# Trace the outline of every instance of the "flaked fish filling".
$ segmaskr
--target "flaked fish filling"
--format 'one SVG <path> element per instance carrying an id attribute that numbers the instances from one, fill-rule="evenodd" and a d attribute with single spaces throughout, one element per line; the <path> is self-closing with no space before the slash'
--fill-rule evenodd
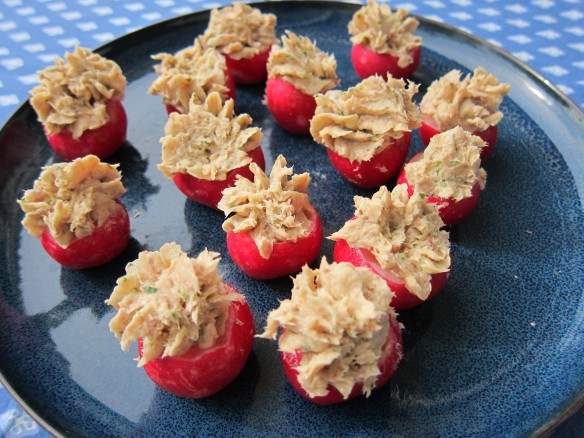
<path id="1" fill-rule="evenodd" d="M 205 250 L 195 258 L 191 258 L 173 241 L 162 246 L 159 251 L 142 251 L 137 259 L 126 266 L 126 274 L 118 279 L 110 298 L 105 302 L 117 309 L 117 314 L 112 318 L 109 324 L 110 329 L 120 341 L 122 350 L 127 351 L 131 343 L 141 338 L 143 342 L 142 358 L 137 362 L 140 367 L 154 359 L 182 355 L 194 346 L 203 349 L 211 347 L 224 332 L 230 304 L 237 296 L 227 292 L 217 271 L 220 258 L 218 253 Z"/>
<path id="2" fill-rule="evenodd" d="M 58 163 L 45 167 L 31 189 L 25 191 L 23 196 L 18 202 L 25 214 L 22 224 L 33 237 L 40 237 L 47 227 L 57 244 L 65 248 L 75 240 L 88 236 L 108 218 L 124 209 L 116 200 L 125 192 L 120 173 L 117 169 L 118 165 L 102 163 L 97 156 L 89 155 L 67 163 Z"/>
<path id="3" fill-rule="evenodd" d="M 359 9 L 353 16 L 348 25 L 348 30 L 351 35 L 351 43 L 362 45 L 377 53 L 398 56 L 398 67 L 405 68 L 413 62 L 412 51 L 422 45 L 422 38 L 414 34 L 419 24 L 417 19 L 409 15 L 408 11 L 401 8 L 394 11 L 385 3 L 379 4 L 374 0 L 368 0 L 366 5 Z"/>
<path id="4" fill-rule="evenodd" d="M 74 139 L 78 139 L 86 130 L 96 129 L 106 124 L 109 120 L 106 109 L 106 103 L 111 100 L 124 100 L 127 82 L 119 65 L 86 48 L 76 46 L 74 51 L 65 53 L 65 59 L 56 58 L 55 65 L 47 67 L 39 72 L 40 84 L 31 90 L 30 102 L 37 114 L 38 118 L 43 124 L 48 134 L 55 134 L 65 131 L 70 131 Z"/>
<path id="5" fill-rule="evenodd" d="M 276 18 L 275 14 L 263 13 L 258 9 L 237 1 L 230 6 L 219 9 L 213 9 L 210 14 L 210 18 L 208 26 L 200 40 L 203 46 L 207 48 L 213 48 L 235 60 L 252 57 L 264 52 L 277 42 L 275 34 Z"/>
<path id="6" fill-rule="evenodd" d="M 223 229 L 227 232 L 248 232 L 256 244 L 262 257 L 268 259 L 276 242 L 295 242 L 309 234 L 312 224 L 313 208 L 306 193 L 310 180 L 309 173 L 293 174 L 292 167 L 286 167 L 287 162 L 281 154 L 275 161 L 269 177 L 254 163 L 249 166 L 255 176 L 253 182 L 239 175 L 234 186 L 224 190 L 222 198 L 217 207 L 224 212 L 227 217 L 223 224 Z"/>
<path id="7" fill-rule="evenodd" d="M 341 229 L 328 238 L 335 240 L 344 239 L 350 247 L 367 250 L 375 257 L 381 268 L 391 273 L 403 281 L 410 292 L 422 300 L 426 300 L 431 291 L 430 279 L 433 274 L 447 272 L 451 266 L 449 234 L 441 229 L 444 225 L 435 206 L 426 202 L 425 197 L 416 192 L 409 198 L 406 184 L 399 184 L 390 192 L 384 185 L 370 198 L 355 196 L 355 218 L 346 222 Z"/>
<path id="8" fill-rule="evenodd" d="M 363 394 L 369 395 L 380 372 L 378 365 L 383 353 L 383 347 L 388 338 L 390 318 L 397 317 L 389 305 L 394 294 L 381 278 L 365 268 L 358 268 L 349 263 L 328 263 L 323 257 L 319 269 L 312 269 L 306 265 L 293 280 L 292 297 L 281 302 L 279 307 L 269 313 L 265 330 L 259 337 L 275 339 L 280 326 L 283 330 L 279 338 L 279 350 L 294 354 L 299 349 L 302 353 L 302 360 L 297 369 L 299 383 L 311 397 L 327 395 L 331 384 L 347 399 L 355 384 L 363 382 Z"/>
<path id="9" fill-rule="evenodd" d="M 442 132 L 432 137 L 428 146 L 424 151 L 421 159 L 404 165 L 406 178 L 415 191 L 428 196 L 435 196 L 445 199 L 452 199 L 458 201 L 471 196 L 472 187 L 478 183 L 481 189 L 484 189 L 486 182 L 486 172 L 481 166 L 480 151 L 486 145 L 480 137 L 473 135 L 459 127 Z"/>
<path id="10" fill-rule="evenodd" d="M 229 90 L 227 86 L 226 66 L 225 57 L 212 48 L 204 49 L 197 39 L 193 45 L 179 51 L 175 54 L 162 53 L 152 56 L 152 59 L 160 61 L 154 68 L 158 76 L 147 91 L 151 94 L 162 96 L 164 104 L 171 105 L 183 113 L 188 112 L 190 100 L 194 100 L 198 103 L 203 103 L 211 92 L 218 92 L 224 101 L 228 98 Z"/>
<path id="11" fill-rule="evenodd" d="M 390 145 L 392 140 L 401 138 L 406 133 L 421 126 L 422 121 L 419 109 L 412 100 L 419 87 L 411 82 L 406 83 L 401 79 L 395 79 L 388 75 L 387 80 L 373 75 L 346 91 L 332 90 L 316 96 L 317 107 L 310 124 L 310 131 L 315 141 L 325 146 L 341 156 L 356 162 L 367 161 Z"/>
<path id="12" fill-rule="evenodd" d="M 429 87 L 420 104 L 423 115 L 431 117 L 436 127 L 443 131 L 459 126 L 470 132 L 483 131 L 499 123 L 503 116 L 502 112 L 498 109 L 503 99 L 510 92 L 510 85 L 506 83 L 500 83 L 494 75 L 490 74 L 482 67 L 477 67 L 472 75 L 468 74 L 461 81 L 461 71 L 453 70 L 432 83 Z"/>
<path id="13" fill-rule="evenodd" d="M 336 73 L 337 62 L 333 54 L 328 54 L 319 49 L 313 41 L 306 37 L 298 36 L 287 29 L 286 36 L 281 37 L 281 45 L 274 45 L 271 50 L 267 65 L 268 78 L 278 77 L 288 82 L 301 91 L 308 95 L 312 95 L 325 92 L 341 84 Z"/>
<path id="14" fill-rule="evenodd" d="M 165 136 L 161 138 L 162 148 L 162 163 L 157 166 L 166 177 L 172 179 L 175 174 L 182 173 L 187 173 L 200 179 L 211 180 L 225 180 L 230 171 L 247 165 L 252 161 L 247 153 L 259 147 L 263 136 L 261 129 L 251 126 L 252 120 L 248 114 L 235 115 L 233 100 L 229 99 L 224 104 L 219 93 L 213 91 L 206 99 L 203 105 L 198 104 L 196 99 L 191 100 L 189 110 L 187 114 L 171 113 L 165 127 Z"/>

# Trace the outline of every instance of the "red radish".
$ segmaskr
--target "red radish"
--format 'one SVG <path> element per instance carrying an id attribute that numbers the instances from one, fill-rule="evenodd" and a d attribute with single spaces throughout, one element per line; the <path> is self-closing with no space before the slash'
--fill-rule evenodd
<path id="1" fill-rule="evenodd" d="M 481 138 L 487 145 L 481 150 L 480 157 L 483 160 L 491 156 L 494 150 L 497 138 L 498 130 L 498 125 L 492 125 L 484 131 L 475 131 L 471 133 Z M 424 145 L 427 146 L 434 135 L 444 132 L 438 128 L 432 117 L 425 115 L 423 118 L 423 122 L 420 128 L 420 136 Z"/>
<path id="2" fill-rule="evenodd" d="M 284 130 L 296 135 L 308 135 L 310 127 L 310 120 L 314 115 L 316 107 L 316 102 L 314 96 L 306 94 L 298 89 L 290 83 L 278 77 L 272 77 L 267 80 L 266 87 L 266 103 L 273 117 Z"/>
<path id="3" fill-rule="evenodd" d="M 275 32 L 277 19 L 276 15 L 263 12 L 259 9 L 241 2 L 236 2 L 229 6 L 213 9 L 210 14 L 208 25 L 203 34 L 198 38 L 202 45 L 222 54 L 226 59 L 228 69 L 238 84 L 255 84 L 265 79 L 267 75 L 267 62 L 272 45 L 278 42 Z"/>
<path id="4" fill-rule="evenodd" d="M 217 204 L 221 199 L 223 190 L 234 185 L 238 175 L 253 180 L 254 176 L 249 167 L 250 162 L 246 165 L 232 170 L 227 174 L 226 180 L 208 180 L 195 177 L 187 173 L 178 173 L 173 176 L 173 180 L 182 193 L 191 199 L 197 202 L 212 208 L 217 209 Z M 265 168 L 265 160 L 263 152 L 260 146 L 247 153 L 251 158 L 263 171 Z"/>
<path id="5" fill-rule="evenodd" d="M 116 152 L 126 139 L 127 125 L 127 116 L 121 101 L 117 100 L 111 100 L 106 103 L 106 110 L 108 121 L 101 127 L 84 131 L 82 135 L 77 139 L 73 138 L 71 131 L 66 130 L 53 134 L 46 134 L 49 143 L 53 149 L 58 155 L 66 160 L 72 160 L 92 154 L 102 159 L 108 158 Z"/>
<path id="6" fill-rule="evenodd" d="M 72 241 L 66 248 L 57 243 L 47 227 L 40 237 L 41 245 L 51 257 L 63 266 L 74 269 L 83 269 L 102 265 L 118 256 L 126 247 L 129 241 L 130 233 L 130 224 L 127 212 L 125 207 L 109 217 L 89 235 Z M 116 200 L 118 204 L 123 205 L 120 201 Z"/>
<path id="7" fill-rule="evenodd" d="M 363 394 L 363 386 L 362 382 L 354 385 L 347 399 L 344 399 L 342 394 L 332 385 L 328 386 L 328 394 L 321 396 L 310 397 L 298 381 L 298 372 L 296 369 L 301 363 L 303 352 L 299 349 L 295 353 L 280 352 L 280 356 L 285 374 L 295 390 L 299 392 L 302 396 L 315 403 L 322 405 L 326 405 L 337 404 L 350 399 L 354 398 Z M 383 347 L 382 356 L 378 364 L 380 370 L 380 374 L 377 378 L 374 389 L 378 389 L 385 385 L 391 378 L 397 369 L 401 359 L 403 350 L 401 328 L 396 318 L 390 317 L 390 325 L 387 339 Z"/>
<path id="8" fill-rule="evenodd" d="M 255 331 L 255 326 L 253 316 L 249 306 L 245 300 L 233 300 L 228 309 L 229 315 L 225 325 L 224 333 L 217 339 L 214 345 L 209 348 L 202 349 L 195 345 L 184 354 L 180 356 L 168 356 L 151 360 L 144 365 L 145 372 L 154 383 L 163 389 L 178 396 L 192 398 L 203 398 L 214 394 L 227 386 L 239 375 L 247 360 L 252 348 Z M 233 286 L 223 283 L 228 293 L 233 294 L 239 293 Z M 140 337 L 138 341 L 138 350 L 141 359 L 143 347 L 143 341 Z"/>
<path id="9" fill-rule="evenodd" d="M 260 280 L 272 279 L 300 271 L 303 265 L 313 262 L 319 254 L 323 238 L 323 230 L 321 221 L 317 211 L 311 206 L 310 210 L 306 211 L 307 218 L 312 221 L 308 235 L 295 241 L 284 241 L 274 242 L 270 256 L 266 259 L 261 256 L 257 245 L 248 232 L 236 233 L 232 231 L 227 233 L 227 245 L 229 253 L 235 264 L 250 277 Z"/>
<path id="10" fill-rule="evenodd" d="M 402 280 L 395 273 L 386 270 L 381 267 L 372 253 L 366 249 L 350 247 L 344 239 L 338 239 L 335 244 L 334 251 L 334 262 L 349 262 L 358 267 L 366 267 L 383 278 L 395 295 L 390 305 L 396 309 L 404 309 L 413 307 L 425 302 L 410 292 Z M 430 299 L 440 292 L 444 287 L 447 281 L 449 275 L 449 271 L 444 272 L 431 275 L 431 291 L 426 301 Z"/>
<path id="11" fill-rule="evenodd" d="M 173 113 L 177 113 L 181 114 L 181 112 L 178 108 L 173 105 L 169 104 L 165 104 L 165 108 L 168 115 L 169 115 Z"/>
<path id="12" fill-rule="evenodd" d="M 394 78 L 402 79 L 406 79 L 412 76 L 419 64 L 421 56 L 421 45 L 408 52 L 412 58 L 412 62 L 405 67 L 398 66 L 399 57 L 391 54 L 381 53 L 376 53 L 365 46 L 360 44 L 353 44 L 351 52 L 351 60 L 354 68 L 358 76 L 362 79 L 375 75 L 386 77 L 389 72 Z"/>
<path id="13" fill-rule="evenodd" d="M 439 214 L 446 226 L 454 225 L 459 223 L 471 214 L 478 204 L 481 191 L 480 184 L 477 179 L 471 190 L 471 196 L 462 199 L 458 201 L 451 198 L 445 199 L 435 196 L 426 196 L 427 202 L 439 206 Z M 414 189 L 407 180 L 404 167 L 401 172 L 396 184 L 397 185 L 405 183 L 408 188 L 408 193 L 411 197 L 414 193 Z M 413 162 L 418 160 L 423 156 L 423 152 L 415 155 L 409 162 Z"/>
<path id="14" fill-rule="evenodd" d="M 327 147 L 327 152 L 331 162 L 341 175 L 356 186 L 369 189 L 378 187 L 397 175 L 403 165 L 407 155 L 409 148 L 411 136 L 410 132 L 404 132 L 402 136 L 398 139 L 391 139 L 390 143 L 387 147 L 367 161 L 360 162 L 356 161 L 351 161 L 347 158 L 341 156 Z"/>
<path id="15" fill-rule="evenodd" d="M 249 85 L 258 83 L 267 78 L 267 61 L 270 53 L 271 47 L 266 50 L 261 52 L 250 58 L 246 58 L 236 59 L 232 58 L 228 55 L 224 55 L 230 77 L 232 77 L 235 83 Z"/>

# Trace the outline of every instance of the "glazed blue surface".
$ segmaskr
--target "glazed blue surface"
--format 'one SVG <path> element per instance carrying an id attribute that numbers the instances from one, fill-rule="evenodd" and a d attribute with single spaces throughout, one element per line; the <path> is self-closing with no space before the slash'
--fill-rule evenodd
<path id="1" fill-rule="evenodd" d="M 578 140 L 584 135 L 583 115 L 531 72 L 497 50 L 442 25 L 423 20 L 419 30 L 426 43 L 421 65 L 413 80 L 421 85 L 420 97 L 429 83 L 452 68 L 471 69 L 480 64 L 514 88 L 501 107 L 504 117 L 494 155 L 483 164 L 488 173 L 487 187 L 473 216 L 451 231 L 453 267 L 446 289 L 433 300 L 417 308 L 400 312 L 405 344 L 404 359 L 390 384 L 370 397 L 331 407 L 316 406 L 304 400 L 288 385 L 280 366 L 275 343 L 257 338 L 249 362 L 233 385 L 213 397 L 197 401 L 178 398 L 156 388 L 132 360 L 137 354 L 135 348 L 125 354 L 107 327 L 113 313 L 104 303 L 126 263 L 134 259 L 141 249 L 155 250 L 168 241 L 176 241 L 193 255 L 206 247 L 224 254 L 219 271 L 248 298 L 259 331 L 264 327 L 267 313 L 290 293 L 290 278 L 260 283 L 249 279 L 234 266 L 226 251 L 221 214 L 187 200 L 156 168 L 166 114 L 159 98 L 145 92 L 154 78 L 150 55 L 162 51 L 173 52 L 188 45 L 207 26 L 208 14 L 201 13 L 170 21 L 133 33 L 104 47 L 102 53 L 120 64 L 130 82 L 125 103 L 129 119 L 128 142 L 110 161 L 119 163 L 128 192 L 123 198 L 132 219 L 132 242 L 120 258 L 102 267 L 78 272 L 58 267 L 20 226 L 22 215 L 15 201 L 37 176 L 41 167 L 54 159 L 31 109 L 24 105 L 0 132 L 0 248 L 0 369 L 5 380 L 51 433 L 69 436 L 334 436 L 517 436 L 543 434 L 584 397 L 583 210 L 583 154 Z M 277 126 L 262 103 L 263 86 L 237 88 L 236 111 L 249 113 L 264 133 L 263 148 L 269 168 L 278 154 L 283 154 L 297 172 L 309 171 L 313 178 L 308 192 L 323 221 L 325 236 L 339 229 L 353 213 L 353 196 L 374 193 L 353 188 L 334 171 L 323 148 L 307 137 L 289 136 Z M 278 15 L 278 34 L 287 28 L 316 40 L 319 47 L 336 55 L 343 89 L 358 82 L 349 60 L 350 45 L 343 30 L 357 6 L 311 3 L 298 8 L 286 2 L 258 5 Z M 413 134 L 410 156 L 422 149 L 417 133 Z M 324 241 L 321 254 L 332 260 L 332 242 Z"/>

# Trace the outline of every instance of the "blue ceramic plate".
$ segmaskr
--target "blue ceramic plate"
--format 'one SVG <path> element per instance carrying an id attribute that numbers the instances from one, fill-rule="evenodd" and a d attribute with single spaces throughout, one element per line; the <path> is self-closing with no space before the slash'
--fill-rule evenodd
<path id="1" fill-rule="evenodd" d="M 494 47 L 447 26 L 422 19 L 419 32 L 424 39 L 424 58 L 413 80 L 421 84 L 420 97 L 430 82 L 455 67 L 467 72 L 480 64 L 513 87 L 503 103 L 499 142 L 493 156 L 485 164 L 489 179 L 477 211 L 463 224 L 452 230 L 452 274 L 445 290 L 432 301 L 399 315 L 405 326 L 405 355 L 392 383 L 369 397 L 330 407 L 315 406 L 301 398 L 284 379 L 274 342 L 257 339 L 247 366 L 232 385 L 215 396 L 199 401 L 177 398 L 155 387 L 133 360 L 138 352 L 123 353 L 107 325 L 114 312 L 104 304 L 127 263 L 143 249 L 156 250 L 167 241 L 176 241 L 193 255 L 206 247 L 224 254 L 220 267 L 227 280 L 247 296 L 261 331 L 268 312 L 290 293 L 291 279 L 266 282 L 252 281 L 238 271 L 227 254 L 221 214 L 187 200 L 157 169 L 166 114 L 160 99 L 146 93 L 154 77 L 150 55 L 163 51 L 173 52 L 190 44 L 207 26 L 207 11 L 167 21 L 125 36 L 101 48 L 101 53 L 119 63 L 130 81 L 125 105 L 129 116 L 128 142 L 111 161 L 120 163 L 128 191 L 123 199 L 132 217 L 132 243 L 119 259 L 101 268 L 82 271 L 62 269 L 43 252 L 39 242 L 22 230 L 16 199 L 31 185 L 42 167 L 55 159 L 28 103 L 17 111 L 0 133 L 1 246 L 0 261 L 0 368 L 5 384 L 52 434 L 79 436 L 325 436 L 511 436 L 544 434 L 582 403 L 584 383 L 583 216 L 582 199 L 584 192 L 583 116 L 574 105 L 525 66 Z M 270 168 L 276 155 L 283 154 L 298 172 L 309 171 L 314 179 L 308 191 L 323 220 L 326 236 L 337 230 L 353 213 L 352 196 L 372 194 L 352 187 L 334 172 L 323 148 L 309 138 L 288 136 L 274 123 L 262 103 L 263 87 L 238 87 L 236 111 L 249 113 L 264 132 L 263 148 Z M 278 35 L 287 28 L 316 40 L 319 47 L 336 55 L 343 89 L 358 83 L 349 59 L 350 47 L 346 27 L 357 5 L 327 2 L 294 3 L 280 2 L 257 5 L 278 15 Z M 413 137 L 411 155 L 422 148 L 417 133 Z M 332 259 L 332 243 L 327 240 L 321 254 Z"/>

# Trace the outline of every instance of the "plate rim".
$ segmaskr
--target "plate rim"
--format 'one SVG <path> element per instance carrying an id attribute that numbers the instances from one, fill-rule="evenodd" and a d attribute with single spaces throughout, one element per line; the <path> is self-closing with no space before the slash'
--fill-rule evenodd
<path id="1" fill-rule="evenodd" d="M 534 82 L 546 89 L 548 94 L 561 101 L 575 117 L 584 132 L 584 109 L 579 106 L 557 86 L 536 69 L 513 55 L 503 48 L 468 31 L 435 19 L 410 12 L 423 26 L 435 27 L 441 32 L 450 34 L 450 38 L 459 38 L 483 47 L 501 57 L 518 69 L 529 75 Z M 151 32 L 157 28 L 167 28 L 178 24 L 182 21 L 192 22 L 198 18 L 207 18 L 213 8 L 207 8 L 158 21 L 126 33 L 108 42 L 95 47 L 93 51 L 102 54 L 122 46 L 125 41 L 138 38 L 140 34 Z M 548 437 L 561 424 L 584 406 L 584 385 L 575 397 L 565 406 L 556 407 L 556 413 L 551 416 L 547 422 L 543 422 L 538 429 L 534 430 L 534 437 Z M 0 367 L 0 382 L 11 397 L 22 407 L 25 412 L 51 435 L 58 438 L 63 438 L 67 436 L 51 424 L 28 404 L 24 400 L 4 375 L 3 371 Z M 363 3 L 351 0 L 310 0 L 302 2 L 314 5 L 323 4 L 328 7 L 334 6 L 357 10 Z M 7 117 L 0 129 L 0 137 L 4 134 L 12 120 L 22 116 L 28 111 L 33 111 L 27 98 Z M 270 0 L 264 1 L 245 2 L 251 6 L 261 9 L 267 5 L 282 7 L 297 5 L 301 0 Z M 580 197 L 581 204 L 584 199 Z"/>

